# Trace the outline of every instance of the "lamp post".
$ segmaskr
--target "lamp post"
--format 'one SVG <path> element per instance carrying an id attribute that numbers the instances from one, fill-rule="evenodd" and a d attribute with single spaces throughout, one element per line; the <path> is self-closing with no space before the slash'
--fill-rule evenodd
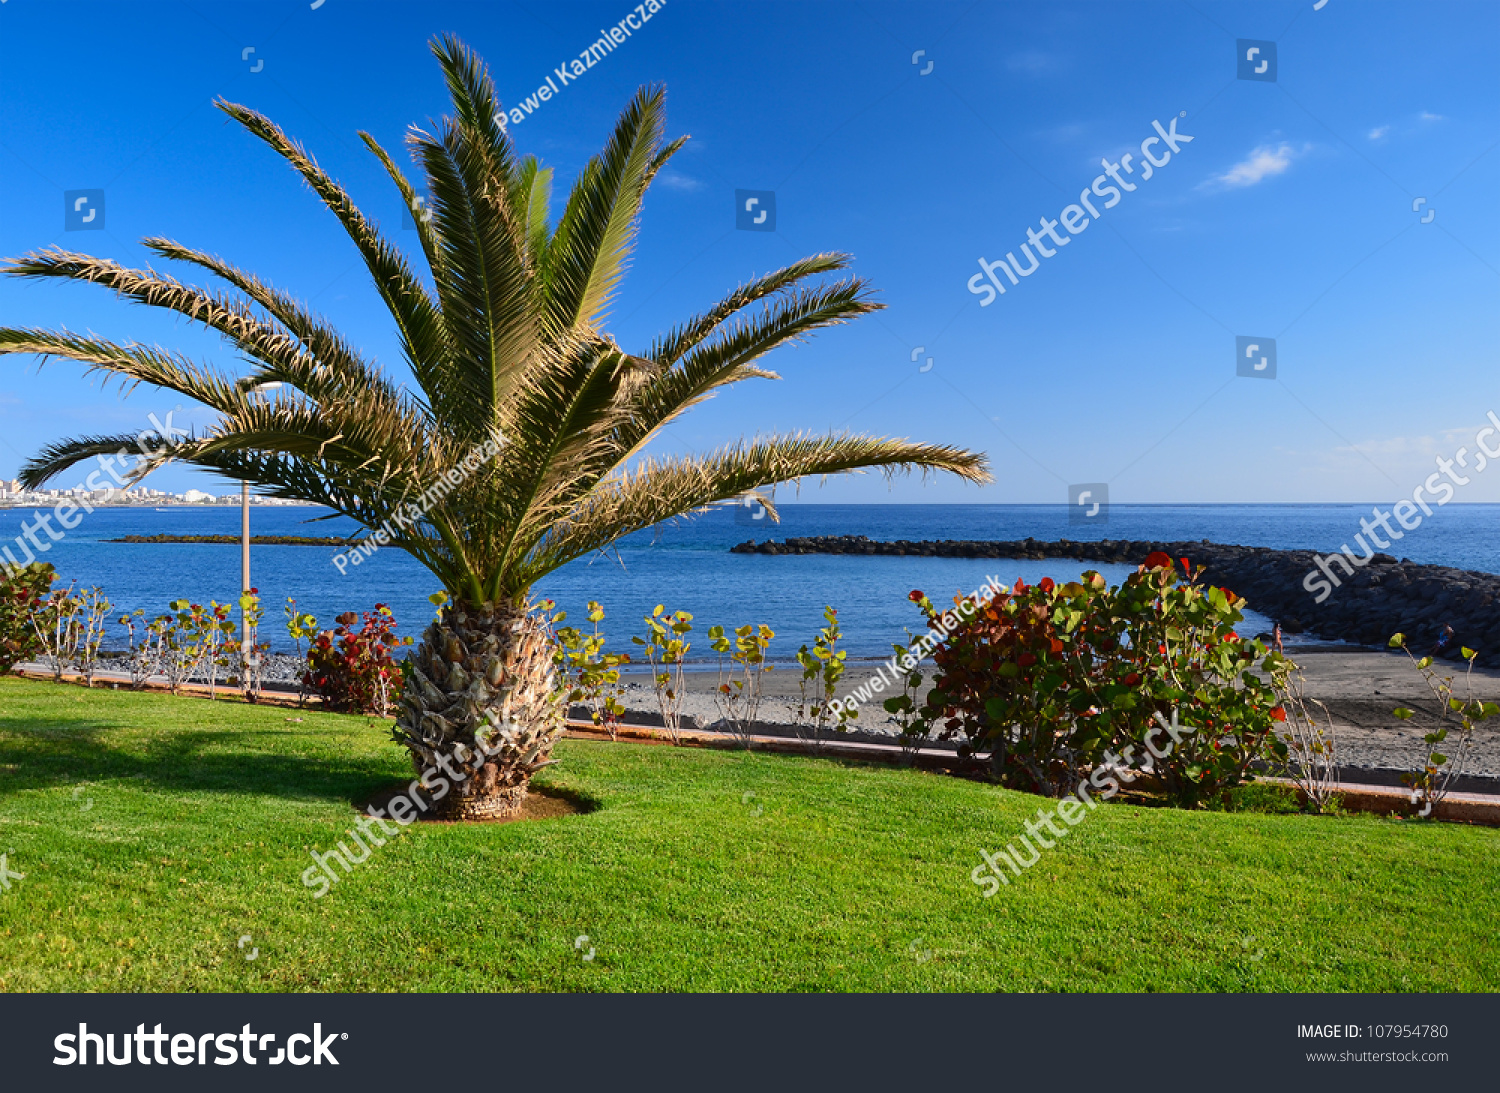
<path id="1" fill-rule="evenodd" d="M 242 481 L 241 488 L 241 591 L 242 597 L 249 594 L 251 589 L 250 552 L 250 510 L 248 481 Z M 242 664 L 248 668 L 253 650 L 253 642 L 247 612 L 242 605 L 241 646 Z M 281 382 L 268 382 L 248 388 L 247 396 L 282 387 Z"/>

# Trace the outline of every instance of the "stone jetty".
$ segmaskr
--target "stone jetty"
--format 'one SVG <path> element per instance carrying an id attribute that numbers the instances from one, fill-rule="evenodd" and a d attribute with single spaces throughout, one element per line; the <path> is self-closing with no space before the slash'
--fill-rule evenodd
<path id="1" fill-rule="evenodd" d="M 788 538 L 782 543 L 749 541 L 730 548 L 733 553 L 777 555 L 826 554 L 1009 559 L 1058 559 L 1137 565 L 1157 550 L 1205 567 L 1204 580 L 1243 595 L 1251 608 L 1280 622 L 1284 631 L 1383 647 L 1393 633 L 1402 632 L 1419 656 L 1430 651 L 1447 625 L 1455 631 L 1440 655 L 1455 659 L 1464 645 L 1479 651 L 1479 666 L 1500 667 L 1500 575 L 1418 563 L 1378 552 L 1347 576 L 1336 559 L 1329 562 L 1329 571 L 1340 580 L 1337 588 L 1330 583 L 1321 604 L 1315 595 L 1327 580 L 1314 551 L 1231 545 L 1208 542 L 1024 540 L 875 541 L 863 536 Z M 1309 592 L 1308 574 L 1316 573 Z"/>

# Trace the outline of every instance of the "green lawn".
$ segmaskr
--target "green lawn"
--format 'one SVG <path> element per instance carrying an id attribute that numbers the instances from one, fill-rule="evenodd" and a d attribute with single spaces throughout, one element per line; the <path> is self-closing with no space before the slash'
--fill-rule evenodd
<path id="1" fill-rule="evenodd" d="M 1 679 L 0 684 L 0 847 L 17 879 L 0 892 L 0 989 L 11 991 L 753 990 L 1468 991 L 1500 989 L 1500 830 L 1370 819 L 1101 807 L 1018 881 L 986 901 L 968 878 L 981 850 L 1014 839 L 1042 799 L 932 774 L 791 757 L 567 741 L 541 781 L 592 799 L 598 810 L 548 821 L 476 826 L 414 825 L 317 901 L 299 879 L 314 848 L 328 850 L 355 821 L 351 802 L 410 773 L 383 725 L 360 718 Z"/>

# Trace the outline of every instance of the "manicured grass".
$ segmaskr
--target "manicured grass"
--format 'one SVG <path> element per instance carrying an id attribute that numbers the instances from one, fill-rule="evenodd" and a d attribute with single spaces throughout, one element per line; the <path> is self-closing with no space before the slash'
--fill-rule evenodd
<path id="1" fill-rule="evenodd" d="M 1499 830 L 1363 818 L 1175 811 L 1110 804 L 1091 814 L 1024 876 L 986 901 L 968 878 L 981 850 L 1015 839 L 1042 799 L 932 774 L 792 757 L 566 741 L 541 781 L 592 799 L 599 810 L 553 820 L 501 825 L 414 825 L 317 901 L 299 879 L 312 851 L 349 839 L 354 800 L 411 774 L 383 724 L 362 718 L 70 687 L 0 678 L 0 851 L 24 878 L 0 893 L 0 989 L 11 991 L 754 990 L 1058 990 L 1471 991 L 1500 989 Z"/>

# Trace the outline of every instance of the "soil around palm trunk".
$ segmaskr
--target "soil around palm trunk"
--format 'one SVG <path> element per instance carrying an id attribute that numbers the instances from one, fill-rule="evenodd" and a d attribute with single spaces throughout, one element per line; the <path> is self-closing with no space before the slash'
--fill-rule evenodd
<path id="1" fill-rule="evenodd" d="M 585 814 L 594 810 L 593 804 L 587 800 L 559 790 L 532 786 L 525 794 L 517 811 L 494 815 L 483 815 L 465 811 L 455 814 L 452 810 L 444 811 L 440 807 L 431 811 L 416 813 L 419 822 L 442 824 L 465 823 L 504 823 L 522 821 L 557 819 L 565 816 Z M 356 810 L 365 815 L 390 816 L 389 805 L 398 798 L 408 797 L 409 784 L 398 784 L 382 789 L 363 801 L 355 803 Z"/>

